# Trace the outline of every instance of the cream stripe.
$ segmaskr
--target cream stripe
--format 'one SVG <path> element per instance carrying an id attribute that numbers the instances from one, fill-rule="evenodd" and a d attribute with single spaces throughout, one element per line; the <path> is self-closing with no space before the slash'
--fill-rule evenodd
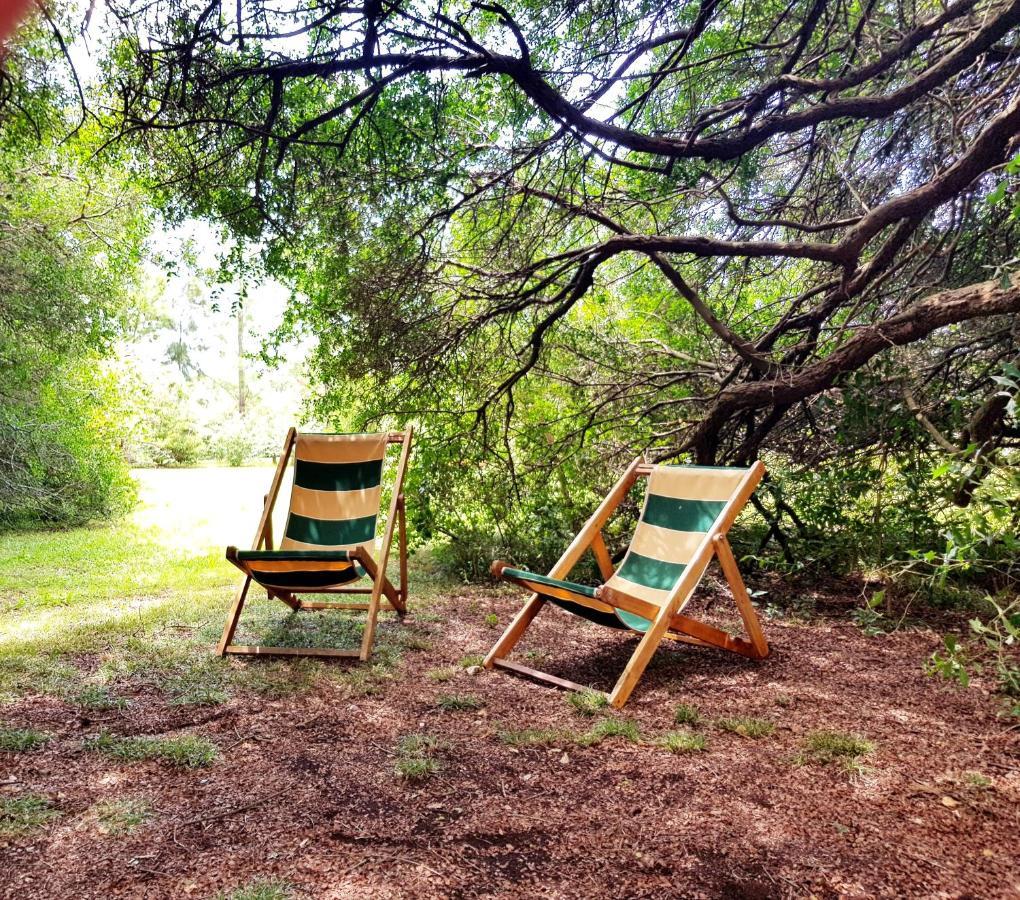
<path id="1" fill-rule="evenodd" d="M 660 607 L 664 605 L 670 596 L 670 591 L 650 588 L 630 581 L 615 573 L 606 583 L 608 587 L 622 592 Z"/>
<path id="2" fill-rule="evenodd" d="M 687 564 L 704 538 L 704 534 L 699 532 L 680 532 L 643 522 L 639 522 L 630 544 L 630 549 L 642 556 L 665 562 Z"/>
<path id="3" fill-rule="evenodd" d="M 648 492 L 656 495 L 679 499 L 715 501 L 726 501 L 730 499 L 747 473 L 747 470 L 734 470 L 687 467 L 673 467 L 657 466 L 649 477 Z"/>
<path id="4" fill-rule="evenodd" d="M 292 489 L 290 505 L 290 512 L 313 519 L 338 521 L 365 517 L 378 514 L 380 505 L 381 485 L 365 489 L 350 491 L 318 491 L 295 485 Z"/>
<path id="5" fill-rule="evenodd" d="M 373 546 L 369 544 L 360 545 L 356 544 L 338 545 L 323 545 L 308 543 L 297 541 L 285 536 L 282 538 L 279 549 L 284 550 L 320 550 L 324 551 L 337 550 L 353 550 L 362 545 L 371 554 L 373 554 Z"/>
<path id="6" fill-rule="evenodd" d="M 363 462 L 384 459 L 388 441 L 388 433 L 363 435 L 298 434 L 294 456 L 303 461 L 335 463 Z"/>
<path id="7" fill-rule="evenodd" d="M 308 560 L 246 560 L 247 564 L 255 571 L 276 573 L 302 571 L 334 571 L 340 573 L 345 572 L 353 564 L 343 561 Z"/>

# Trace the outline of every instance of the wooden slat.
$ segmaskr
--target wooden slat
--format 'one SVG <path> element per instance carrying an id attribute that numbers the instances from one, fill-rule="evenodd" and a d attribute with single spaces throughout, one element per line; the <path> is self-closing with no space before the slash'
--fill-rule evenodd
<path id="1" fill-rule="evenodd" d="M 675 631 L 694 637 L 706 644 L 740 654 L 752 658 L 758 658 L 757 652 L 750 642 L 734 636 L 723 630 L 679 613 L 670 620 L 669 627 Z"/>
<path id="2" fill-rule="evenodd" d="M 601 576 L 603 581 L 607 581 L 614 573 L 614 567 L 603 537 L 601 530 L 594 535 L 592 540 L 591 547 L 594 556 Z"/>
<path id="3" fill-rule="evenodd" d="M 353 650 L 341 650 L 326 648 L 305 648 L 247 645 L 238 645 L 230 644 L 225 649 L 225 653 L 232 655 L 285 656 L 307 656 L 337 658 L 358 658 L 361 652 Z"/>
<path id="4" fill-rule="evenodd" d="M 593 690 L 584 685 L 548 674 L 540 671 L 505 659 L 498 658 L 493 661 L 494 665 L 522 675 L 546 682 L 565 689 L 583 692 Z"/>
<path id="5" fill-rule="evenodd" d="M 365 660 L 369 659 L 374 639 L 380 596 L 387 585 L 392 588 L 386 577 L 386 569 L 396 524 L 398 500 L 402 493 L 410 452 L 413 428 L 409 425 L 403 436 L 403 444 L 393 486 L 393 492 L 376 572 L 374 576 L 374 588 L 370 598 L 366 622 L 360 652 L 360 659 Z M 402 599 L 386 591 L 390 601 L 399 608 L 404 606 Z"/>
<path id="6" fill-rule="evenodd" d="M 732 592 L 747 634 L 754 649 L 756 658 L 762 659 L 768 656 L 769 648 L 758 617 L 740 573 L 736 560 L 726 534 L 722 533 L 715 537 L 716 553 L 720 566 Z"/>

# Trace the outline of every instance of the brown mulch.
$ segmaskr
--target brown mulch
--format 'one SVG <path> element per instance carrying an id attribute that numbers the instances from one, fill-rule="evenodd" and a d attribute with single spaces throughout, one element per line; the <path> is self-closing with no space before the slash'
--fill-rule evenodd
<path id="1" fill-rule="evenodd" d="M 64 815 L 42 831 L 0 841 L 0 897 L 208 897 L 266 877 L 286 880 L 298 896 L 322 898 L 373 897 L 1020 897 L 1020 731 L 998 715 L 1002 706 L 982 683 L 963 690 L 924 675 L 921 664 L 939 642 L 934 631 L 914 630 L 871 638 L 844 621 L 765 622 L 774 653 L 763 664 L 684 644 L 662 650 L 622 714 L 640 725 L 643 744 L 612 738 L 595 747 L 511 748 L 496 736 L 501 730 L 590 727 L 556 690 L 502 673 L 460 674 L 451 682 L 435 684 L 424 673 L 486 649 L 499 633 L 483 621 L 493 611 L 504 625 L 520 598 L 507 592 L 476 591 L 429 606 L 446 620 L 418 623 L 432 635 L 433 650 L 407 653 L 378 696 L 353 696 L 345 686 L 324 678 L 308 693 L 275 701 L 241 695 L 218 707 L 168 707 L 157 694 L 139 695 L 128 710 L 82 719 L 77 709 L 53 698 L 31 697 L 3 709 L 7 723 L 46 729 L 57 737 L 41 751 L 0 755 L 0 796 L 30 791 L 52 797 Z M 609 687 L 631 651 L 634 641 L 551 609 L 540 616 L 520 650 L 538 650 L 546 658 L 521 661 L 578 681 Z M 81 749 L 82 739 L 103 727 L 121 735 L 193 732 L 215 741 L 222 757 L 208 769 L 181 770 L 159 762 L 121 763 Z M 818 728 L 860 734 L 877 744 L 862 774 L 798 759 L 805 735 Z M 423 783 L 404 783 L 393 773 L 399 736 L 417 730 L 442 737 L 441 772 Z M 144 796 L 156 811 L 153 820 L 128 836 L 101 834 L 88 810 L 96 801 Z M 698 706 L 708 751 L 674 756 L 651 742 L 669 729 L 678 701 Z M 771 719 L 776 734 L 756 740 L 725 732 L 713 720 L 742 715 Z M 434 708 L 437 695 L 475 694 L 487 704 L 480 710 L 447 713 Z M 992 782 L 980 788 L 965 773 L 980 773 Z"/>

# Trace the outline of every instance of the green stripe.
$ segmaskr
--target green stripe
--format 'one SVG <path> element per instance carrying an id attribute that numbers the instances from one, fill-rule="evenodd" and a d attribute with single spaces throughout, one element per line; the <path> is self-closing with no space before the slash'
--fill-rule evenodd
<path id="1" fill-rule="evenodd" d="M 649 493 L 646 504 L 640 519 L 649 524 L 685 532 L 707 532 L 726 505 L 726 501 L 716 501 L 677 499 Z"/>
<path id="2" fill-rule="evenodd" d="M 278 550 L 276 551 L 239 551 L 238 556 L 239 560 L 280 560 L 284 561 L 293 560 L 346 561 L 350 560 L 350 551 L 344 550 Z"/>
<path id="3" fill-rule="evenodd" d="M 262 572 L 253 567 L 253 573 L 256 580 L 264 586 L 268 586 L 295 589 L 308 589 L 321 588 L 348 583 L 364 576 L 364 571 L 361 567 L 353 565 L 341 570 L 280 572 Z"/>
<path id="4" fill-rule="evenodd" d="M 330 463 L 295 460 L 295 469 L 294 484 L 303 488 L 324 491 L 344 491 L 357 490 L 375 487 L 380 485 L 383 459 L 364 462 L 344 463 Z"/>
<path id="5" fill-rule="evenodd" d="M 299 515 L 292 512 L 289 516 L 286 531 L 286 537 L 304 543 L 326 545 L 340 545 L 366 543 L 374 539 L 376 528 L 376 515 L 344 520 L 320 520 Z"/>
<path id="6" fill-rule="evenodd" d="M 672 588 L 685 569 L 686 564 L 666 562 L 643 556 L 630 550 L 616 574 L 634 583 L 653 589 L 668 590 Z"/>
<path id="7" fill-rule="evenodd" d="M 651 625 L 651 621 L 633 613 L 617 608 L 615 611 L 617 617 L 628 627 L 636 631 L 642 632 L 646 632 Z"/>
<path id="8" fill-rule="evenodd" d="M 512 568 L 505 568 L 503 571 L 505 575 L 547 586 L 558 587 L 591 598 L 595 598 L 595 589 L 587 586 L 542 575 Z"/>

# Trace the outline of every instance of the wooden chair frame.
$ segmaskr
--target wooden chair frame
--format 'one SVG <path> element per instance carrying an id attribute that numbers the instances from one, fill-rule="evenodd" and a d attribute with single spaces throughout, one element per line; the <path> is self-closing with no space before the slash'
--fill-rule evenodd
<path id="1" fill-rule="evenodd" d="M 226 558 L 245 574 L 234 599 L 216 652 L 220 655 L 265 655 L 358 658 L 364 662 L 371 656 L 379 609 L 394 610 L 400 615 L 406 614 L 408 593 L 406 516 L 403 486 L 410 453 L 413 428 L 388 433 L 387 443 L 402 445 L 378 562 L 362 547 L 350 552 L 350 559 L 360 564 L 372 580 L 372 587 L 299 588 L 288 591 L 267 589 L 269 597 L 279 599 L 294 611 L 340 609 L 367 610 L 367 621 L 359 650 L 341 650 L 326 648 L 302 648 L 232 644 L 254 575 L 246 561 L 239 559 L 237 547 L 227 547 Z M 290 427 L 269 491 L 265 496 L 263 511 L 251 550 L 273 550 L 272 515 L 282 481 L 297 438 L 297 430 Z M 297 594 L 370 594 L 367 602 L 304 601 Z M 395 587 L 386 574 L 395 529 L 398 535 L 399 569 L 399 586 Z"/>
<path id="2" fill-rule="evenodd" d="M 608 696 L 610 704 L 617 709 L 626 703 L 661 641 L 667 639 L 726 649 L 752 659 L 764 659 L 770 651 L 756 612 L 752 604 L 726 535 L 766 471 L 759 461 L 749 469 L 710 531 L 706 533 L 665 603 L 660 607 L 604 585 L 596 589 L 594 601 L 555 587 L 546 588 L 546 596 L 533 593 L 484 659 L 485 668 L 499 667 L 570 690 L 589 690 L 584 686 L 506 659 L 551 596 L 606 612 L 616 608 L 642 616 L 652 621 Z M 634 460 L 547 575 L 563 581 L 587 550 L 592 550 L 604 581 L 612 576 L 614 569 L 601 531 L 639 477 L 648 477 L 655 468 L 640 457 Z M 681 614 L 680 610 L 692 595 L 712 558 L 716 556 L 731 590 L 748 638 L 737 637 L 716 627 Z M 492 569 L 494 576 L 526 586 L 520 580 L 503 574 L 506 564 L 497 560 Z"/>

